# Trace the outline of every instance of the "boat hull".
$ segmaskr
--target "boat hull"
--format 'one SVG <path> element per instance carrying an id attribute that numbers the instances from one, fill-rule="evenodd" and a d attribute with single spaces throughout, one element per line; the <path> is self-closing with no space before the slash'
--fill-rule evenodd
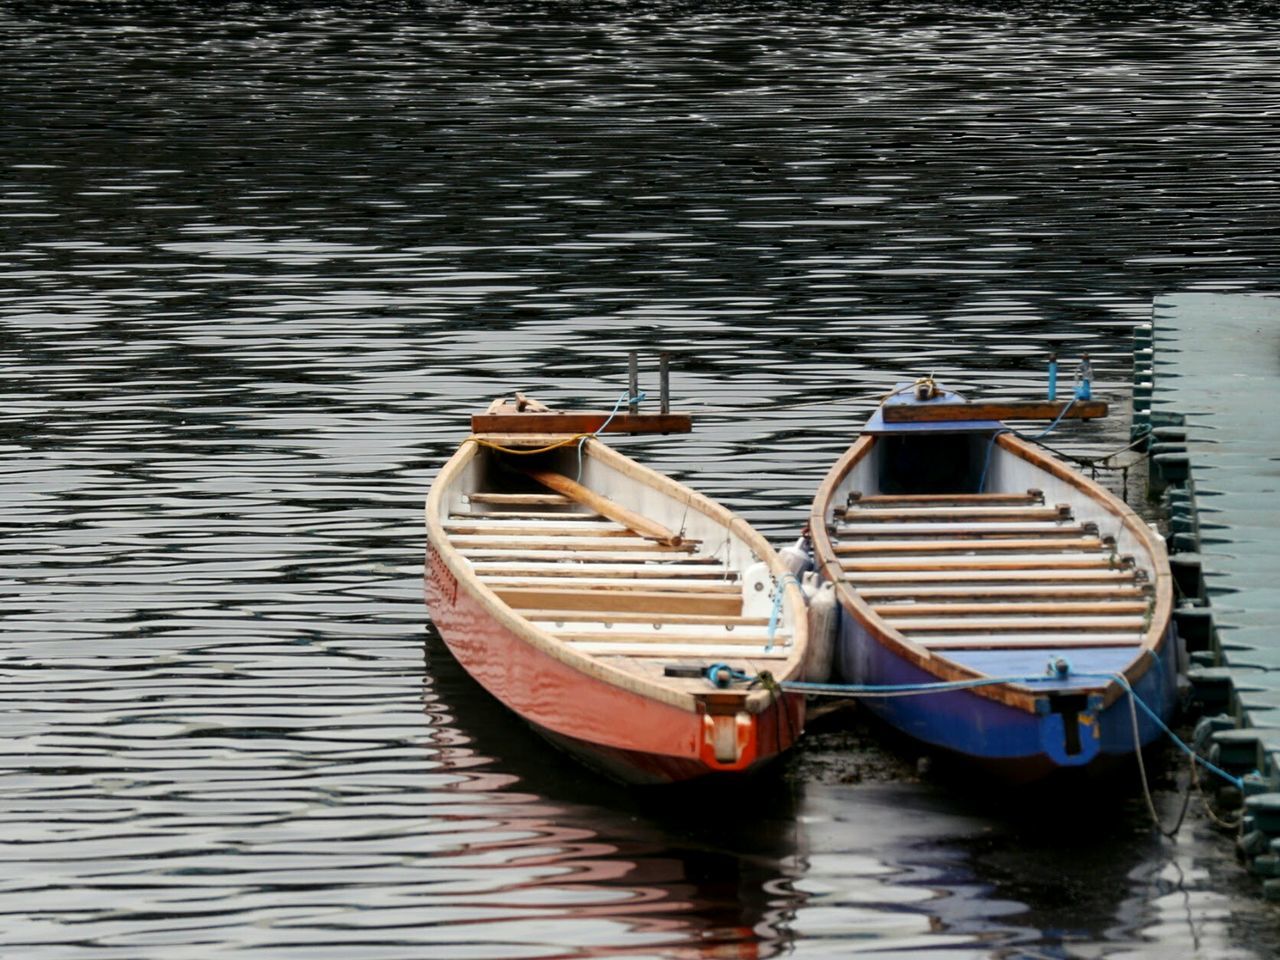
<path id="1" fill-rule="evenodd" d="M 1105 683 L 1082 679 L 1076 683 L 1053 684 L 1051 689 L 1094 699 L 1080 714 L 1036 713 L 966 690 L 897 697 L 866 697 L 860 702 L 881 720 L 923 744 L 976 762 L 1011 782 L 1033 782 L 1060 770 L 1069 769 L 1101 773 L 1135 752 L 1132 709 L 1127 695 L 1101 705 Z M 837 661 L 841 681 L 860 685 L 885 686 L 937 683 L 940 678 L 899 655 L 853 612 L 841 609 Z M 1140 699 L 1158 716 L 1171 716 L 1177 699 L 1176 644 L 1171 624 L 1152 665 L 1132 686 Z M 1137 747 L 1145 747 L 1160 738 L 1162 729 L 1139 707 Z M 1074 736 L 1069 736 L 1068 722 L 1075 724 Z M 1040 691 L 1050 686 L 1038 684 Z"/>
<path id="2" fill-rule="evenodd" d="M 758 713 L 736 712 L 727 720 L 715 717 L 700 703 L 687 708 L 647 696 L 590 673 L 531 644 L 495 615 L 488 599 L 471 590 L 450 571 L 440 554 L 428 545 L 425 594 L 430 615 L 452 655 L 481 686 L 540 733 L 590 765 L 628 784 L 666 784 L 686 781 L 713 774 L 743 774 L 755 771 L 792 744 L 803 725 L 803 698 L 785 694 Z M 716 725 L 732 722 L 738 756 L 730 763 L 715 759 Z"/>

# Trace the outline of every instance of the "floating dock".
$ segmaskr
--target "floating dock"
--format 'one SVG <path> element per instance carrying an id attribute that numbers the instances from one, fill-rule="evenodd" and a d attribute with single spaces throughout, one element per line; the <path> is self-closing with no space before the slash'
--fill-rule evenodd
<path id="1" fill-rule="evenodd" d="M 1240 844 L 1251 871 L 1265 878 L 1268 899 L 1280 899 L 1280 299 L 1257 296 L 1188 293 L 1160 297 L 1154 303 L 1152 325 L 1135 331 L 1133 439 L 1149 451 L 1150 494 L 1164 498 L 1169 518 L 1169 550 L 1181 598 L 1176 617 L 1190 654 L 1193 696 L 1203 717 L 1196 728 L 1195 746 L 1207 758 L 1243 780 L 1244 814 Z"/>

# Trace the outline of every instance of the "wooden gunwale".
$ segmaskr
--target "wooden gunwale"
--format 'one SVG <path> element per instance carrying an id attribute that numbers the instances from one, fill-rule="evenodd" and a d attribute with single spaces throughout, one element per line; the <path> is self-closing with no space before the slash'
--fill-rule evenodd
<path id="1" fill-rule="evenodd" d="M 476 443 L 464 442 L 441 470 L 433 484 L 424 509 L 428 539 L 439 560 L 456 580 L 459 589 L 468 592 L 501 626 L 531 646 L 588 677 L 696 714 L 699 710 L 699 697 L 670 685 L 624 670 L 570 645 L 535 625 L 503 601 L 491 586 L 482 580 L 481 574 L 452 543 L 442 523 L 444 498 L 481 449 Z M 710 499 L 626 457 L 593 438 L 582 442 L 581 453 L 631 479 L 674 499 L 737 535 L 758 557 L 764 558 L 772 576 L 781 580 L 788 571 L 766 540 L 743 520 Z M 799 640 L 789 651 L 777 671 L 783 679 L 800 668 L 805 647 L 806 618 L 797 615 L 793 628 Z M 742 709 L 753 714 L 763 713 L 773 704 L 774 694 L 762 688 L 742 694 Z M 791 611 L 804 611 L 806 603 L 794 578 L 784 581 L 784 588 Z M 671 572 L 656 564 L 658 571 L 669 577 Z M 516 567 L 527 578 L 527 569 Z"/>
<path id="2" fill-rule="evenodd" d="M 819 486 L 810 511 L 809 526 L 819 570 L 833 580 L 839 602 L 899 657 L 944 681 L 979 679 L 985 674 L 949 658 L 904 635 L 890 619 L 880 617 L 847 579 L 827 529 L 837 489 L 852 469 L 873 448 L 877 436 L 864 433 L 837 460 Z M 1155 653 L 1163 642 L 1172 607 L 1172 586 L 1163 545 L 1123 502 L 1098 485 L 1024 441 L 1005 433 L 995 439 L 1005 450 L 1061 480 L 1117 518 L 1150 554 L 1155 580 L 1151 582 L 1152 604 L 1148 627 L 1135 647 L 1135 658 L 1124 668 L 1125 679 L 1133 685 L 1150 669 L 1157 657 L 1140 655 L 1143 650 Z M 1064 579 L 1078 584 L 1081 580 L 1136 581 L 1136 570 L 1104 569 L 1049 570 L 920 570 L 883 569 L 860 574 L 860 582 L 883 582 L 898 590 L 904 575 L 918 583 L 994 583 L 1043 579 L 1048 589 L 1065 589 Z M 971 693 L 1028 712 L 1035 712 L 1040 695 L 1026 685 L 1011 684 L 976 688 Z M 1099 683 L 1107 707 L 1124 693 L 1118 682 Z M 920 521 L 919 513 L 898 511 L 900 521 Z M 849 509 L 848 517 L 867 518 L 864 510 Z M 1063 518 L 1060 509 L 1054 509 L 1054 518 Z M 982 520 L 995 519 L 989 512 Z M 953 510 L 949 520 L 957 519 Z"/>

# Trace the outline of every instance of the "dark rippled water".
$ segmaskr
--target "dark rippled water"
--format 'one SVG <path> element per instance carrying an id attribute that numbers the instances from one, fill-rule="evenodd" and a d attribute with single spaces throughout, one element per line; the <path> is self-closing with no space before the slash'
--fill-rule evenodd
<path id="1" fill-rule="evenodd" d="M 1094 354 L 1101 390 L 1125 409 L 1128 333 L 1162 290 L 1275 290 L 1280 59 L 1271 6 L 1236 3 L 1121 6 L 654 3 L 224 5 L 211 12 L 162 3 L 0 4 L 0 613 L 0 918 L 0 954 L 17 958 L 767 956 L 1273 956 L 1280 935 L 1220 840 L 1195 817 L 1176 844 L 1154 839 L 1136 802 L 1041 817 L 876 771 L 867 747 L 839 756 L 840 736 L 816 737 L 797 760 L 798 777 L 765 781 L 759 798 L 717 797 L 714 816 L 690 802 L 637 799 L 560 760 L 472 686 L 434 639 L 422 608 L 420 501 L 474 408 L 518 387 L 551 402 L 609 404 L 621 389 L 627 349 L 671 350 L 677 403 L 704 413 L 695 436 L 634 444 L 638 456 L 738 508 L 779 542 L 795 533 L 816 483 L 884 384 L 927 371 L 986 395 L 1039 393 L 1045 350 Z M 1128 441 L 1124 416 L 1063 431 L 1067 449 L 1103 452 Z"/>

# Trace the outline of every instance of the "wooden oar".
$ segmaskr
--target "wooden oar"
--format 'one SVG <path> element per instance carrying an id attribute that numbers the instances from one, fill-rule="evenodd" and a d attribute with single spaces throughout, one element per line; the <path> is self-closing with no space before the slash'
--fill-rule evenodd
<path id="1" fill-rule="evenodd" d="M 624 525 L 642 537 L 667 546 L 679 546 L 682 542 L 682 537 L 664 526 L 614 502 L 577 482 L 557 472 L 523 467 L 521 472 L 548 488 L 586 506 L 597 513 Z"/>

